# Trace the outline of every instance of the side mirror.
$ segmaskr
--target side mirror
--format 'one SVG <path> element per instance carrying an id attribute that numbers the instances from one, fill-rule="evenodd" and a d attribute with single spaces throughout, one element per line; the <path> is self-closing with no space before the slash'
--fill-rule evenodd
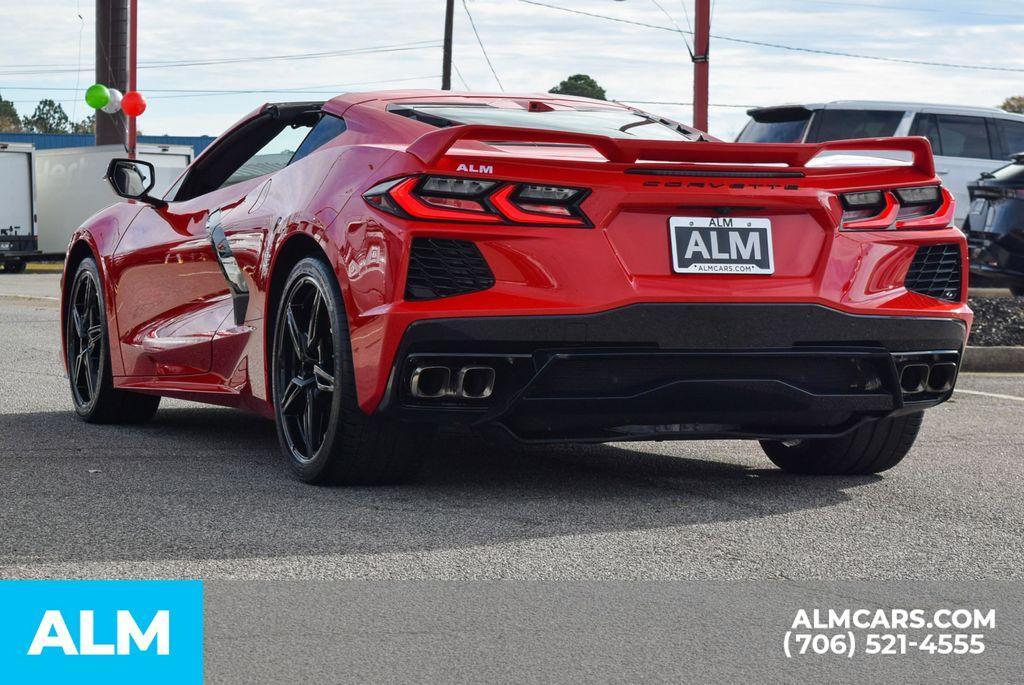
<path id="1" fill-rule="evenodd" d="M 156 207 L 164 207 L 167 203 L 148 194 L 155 184 L 155 169 L 151 163 L 143 161 L 119 158 L 110 160 L 105 177 L 117 195 L 129 199 L 141 201 Z"/>

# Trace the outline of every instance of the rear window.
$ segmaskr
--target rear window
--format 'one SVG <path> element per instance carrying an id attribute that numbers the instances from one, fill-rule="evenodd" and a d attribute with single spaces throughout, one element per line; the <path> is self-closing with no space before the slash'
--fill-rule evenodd
<path id="1" fill-rule="evenodd" d="M 989 177 L 1001 181 L 1007 182 L 1024 183 L 1024 158 L 1021 158 L 1020 161 L 1007 165 L 998 169 L 991 173 Z"/>
<path id="2" fill-rule="evenodd" d="M 807 138 L 807 142 L 820 142 L 861 138 L 890 137 L 894 135 L 898 126 L 904 115 L 904 111 L 837 109 L 825 109 L 817 112 L 812 126 Z"/>
<path id="3" fill-rule="evenodd" d="M 1014 121 L 999 119 L 998 122 L 1008 153 L 1014 155 L 1024 152 L 1024 122 Z"/>
<path id="4" fill-rule="evenodd" d="M 985 118 L 979 117 L 939 114 L 938 119 L 939 132 L 942 143 L 942 152 L 943 156 L 984 159 L 988 159 L 993 157 Z"/>
<path id="5" fill-rule="evenodd" d="M 469 124 L 532 128 L 600 135 L 618 138 L 634 138 L 654 140 L 691 140 L 695 137 L 675 122 L 650 115 L 640 115 L 627 110 L 607 108 L 531 111 L 521 108 L 494 107 L 487 105 L 456 105 L 410 104 L 389 106 L 387 111 L 440 127 Z"/>
<path id="6" fill-rule="evenodd" d="M 796 143 L 802 141 L 805 129 L 812 113 L 810 109 L 800 108 L 776 108 L 751 111 L 751 119 L 737 138 L 737 142 L 766 143 Z"/>

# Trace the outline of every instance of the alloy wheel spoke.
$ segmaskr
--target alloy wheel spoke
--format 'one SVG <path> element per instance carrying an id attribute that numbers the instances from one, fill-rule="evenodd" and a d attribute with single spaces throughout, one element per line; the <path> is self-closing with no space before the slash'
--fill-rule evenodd
<path id="1" fill-rule="evenodd" d="M 313 365 L 313 377 L 315 381 L 315 385 L 317 389 L 323 392 L 334 393 L 335 381 L 334 376 L 326 371 L 320 365 Z"/>
<path id="2" fill-rule="evenodd" d="M 85 330 L 81 314 L 76 307 L 72 307 L 71 313 L 75 336 L 82 340 L 84 331 Z"/>
<path id="3" fill-rule="evenodd" d="M 86 354 L 84 350 L 79 350 L 76 355 L 72 367 L 72 376 L 76 387 L 81 388 L 83 381 L 83 368 L 85 364 L 85 358 Z"/>
<path id="4" fill-rule="evenodd" d="M 100 341 L 102 336 L 102 326 L 96 325 L 88 329 L 87 336 L 87 343 L 90 348 Z"/>
<path id="5" fill-rule="evenodd" d="M 289 305 L 286 315 L 288 333 L 292 343 L 293 351 L 300 361 L 306 359 L 306 347 L 303 341 L 303 336 L 300 331 L 299 326 L 295 318 L 293 308 Z"/>
<path id="6" fill-rule="evenodd" d="M 88 351 L 83 351 L 84 364 L 85 368 L 85 377 L 89 398 L 92 399 L 95 394 L 95 382 L 93 376 L 93 365 L 91 357 L 88 353 Z"/>
<path id="7" fill-rule="evenodd" d="M 287 415 L 298 415 L 300 408 L 297 404 L 300 400 L 305 397 L 305 390 L 309 384 L 309 380 L 298 376 L 290 381 L 282 394 L 281 407 L 282 414 Z"/>
<path id="8" fill-rule="evenodd" d="M 312 356 L 314 349 L 319 341 L 321 331 L 319 330 L 320 312 L 322 304 L 322 298 L 319 289 L 314 289 L 313 297 L 310 306 L 309 320 L 307 330 L 307 352 Z"/>
<path id="9" fill-rule="evenodd" d="M 311 386 L 305 391 L 306 403 L 304 417 L 304 428 L 305 440 L 307 448 L 307 456 L 311 458 L 315 451 L 316 444 L 315 440 L 319 430 L 317 413 L 315 399 L 315 386 Z"/>

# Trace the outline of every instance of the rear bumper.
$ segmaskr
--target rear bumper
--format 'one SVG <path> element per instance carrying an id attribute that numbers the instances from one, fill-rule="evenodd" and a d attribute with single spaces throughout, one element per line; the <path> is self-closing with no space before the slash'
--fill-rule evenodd
<path id="1" fill-rule="evenodd" d="M 720 437 L 779 438 L 838 435 L 868 420 L 936 405 L 950 396 L 966 335 L 966 325 L 960 319 L 853 315 L 814 304 L 664 304 L 636 304 L 593 315 L 482 317 L 421 320 L 410 325 L 402 339 L 380 411 L 406 420 L 463 425 L 525 441 L 673 439 Z M 493 395 L 485 399 L 462 399 L 452 396 L 429 399 L 412 397 L 409 381 L 417 367 L 450 366 L 453 379 L 463 366 L 492 366 L 497 371 Z M 939 364 L 954 371 L 946 383 L 909 394 L 900 389 L 900 372 L 908 363 Z"/>

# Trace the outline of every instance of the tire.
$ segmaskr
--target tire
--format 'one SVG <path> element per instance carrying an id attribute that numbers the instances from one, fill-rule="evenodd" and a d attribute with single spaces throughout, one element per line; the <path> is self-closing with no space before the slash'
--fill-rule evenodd
<path id="1" fill-rule="evenodd" d="M 25 271 L 27 267 L 27 261 L 21 259 L 7 261 L 4 265 L 4 271 L 8 273 L 21 273 Z"/>
<path id="2" fill-rule="evenodd" d="M 893 467 L 903 459 L 912 447 L 923 421 L 923 411 L 901 416 L 883 419 L 869 423 L 839 437 L 799 440 L 792 444 L 787 442 L 763 440 L 760 444 L 764 452 L 772 462 L 786 472 L 798 474 L 831 475 L 862 475 L 878 473 Z"/>
<path id="3" fill-rule="evenodd" d="M 429 434 L 420 429 L 363 413 L 358 405 L 347 318 L 338 282 L 329 267 L 320 259 L 309 257 L 296 264 L 287 280 L 276 312 L 272 356 L 273 402 L 280 445 L 294 473 L 305 482 L 319 484 L 373 485 L 398 482 L 408 477 L 418 465 Z"/>
<path id="4" fill-rule="evenodd" d="M 77 415 L 87 423 L 108 424 L 135 424 L 144 422 L 153 417 L 160 403 L 160 397 L 115 389 L 111 373 L 105 302 L 101 279 L 95 261 L 87 257 L 78 266 L 71 286 L 66 309 L 65 330 L 67 366 L 73 404 Z"/>

